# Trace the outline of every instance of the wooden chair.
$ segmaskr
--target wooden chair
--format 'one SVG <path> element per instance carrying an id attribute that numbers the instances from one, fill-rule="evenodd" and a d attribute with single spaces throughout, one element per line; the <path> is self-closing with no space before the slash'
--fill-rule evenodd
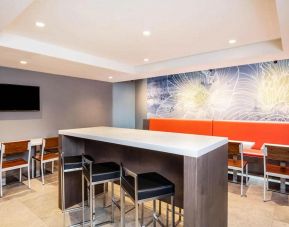
<path id="1" fill-rule="evenodd" d="M 34 171 L 35 161 L 39 161 L 40 163 L 41 173 L 42 179 L 42 183 L 44 186 L 44 176 L 45 164 L 51 162 L 52 166 L 52 174 L 54 171 L 54 161 L 58 161 L 59 160 L 58 143 L 58 137 L 53 137 L 49 138 L 44 138 L 42 144 L 41 148 L 41 152 L 32 157 L 32 173 L 34 178 Z"/>
<path id="2" fill-rule="evenodd" d="M 266 191 L 268 190 L 269 176 L 273 177 L 277 177 L 280 178 L 280 192 L 282 193 L 286 193 L 286 179 L 289 179 L 289 146 L 287 145 L 273 144 L 264 144 L 262 148 L 263 152 L 264 168 L 264 196 L 263 200 L 266 201 Z M 280 164 L 278 165 L 277 163 L 276 165 L 276 162 Z M 275 163 L 272 163 L 272 161 L 275 162 Z"/>
<path id="3" fill-rule="evenodd" d="M 244 196 L 243 189 L 244 182 L 243 184 L 244 176 L 244 169 L 246 169 L 246 182 L 248 182 L 248 162 L 244 160 L 243 150 L 243 146 L 242 142 L 238 141 L 229 141 L 228 146 L 228 169 L 229 169 L 241 172 L 241 196 Z"/>
<path id="4" fill-rule="evenodd" d="M 0 162 L 0 193 L 1 197 L 3 196 L 2 183 L 2 173 L 7 171 L 19 169 L 19 180 L 21 183 L 22 179 L 22 168 L 27 168 L 28 170 L 27 175 L 28 173 L 28 186 L 30 189 L 30 166 L 31 152 L 31 148 L 30 141 L 21 141 L 17 142 L 14 142 L 2 143 L 1 147 Z M 22 158 L 17 158 L 9 160 L 4 161 L 4 157 L 13 156 L 26 153 L 27 151 L 28 153 L 28 159 L 27 161 Z"/>

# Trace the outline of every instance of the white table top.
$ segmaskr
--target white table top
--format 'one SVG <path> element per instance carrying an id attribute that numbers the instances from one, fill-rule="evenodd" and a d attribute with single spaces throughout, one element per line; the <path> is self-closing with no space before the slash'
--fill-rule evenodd
<path id="1" fill-rule="evenodd" d="M 58 134 L 69 136 L 105 142 L 112 143 L 134 147 L 152 150 L 197 158 L 208 153 L 213 150 L 227 143 L 228 143 L 228 139 L 223 137 L 219 137 L 207 136 L 188 134 L 152 131 L 146 130 L 131 129 L 108 127 L 94 127 L 90 128 L 85 128 L 65 130 L 60 130 Z"/>

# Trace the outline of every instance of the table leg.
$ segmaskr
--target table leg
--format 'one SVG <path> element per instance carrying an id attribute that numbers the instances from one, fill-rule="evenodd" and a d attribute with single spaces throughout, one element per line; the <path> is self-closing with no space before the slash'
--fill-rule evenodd
<path id="1" fill-rule="evenodd" d="M 237 183 L 237 172 L 238 174 L 237 170 L 233 170 L 233 182 L 236 183 Z"/>
<path id="2" fill-rule="evenodd" d="M 286 192 L 286 179 L 284 178 L 280 178 L 280 192 L 285 194 Z"/>

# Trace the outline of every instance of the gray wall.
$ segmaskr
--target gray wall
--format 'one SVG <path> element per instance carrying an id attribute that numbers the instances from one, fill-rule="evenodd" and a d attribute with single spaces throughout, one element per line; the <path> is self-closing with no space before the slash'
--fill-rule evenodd
<path id="1" fill-rule="evenodd" d="M 135 113 L 135 120 L 136 128 L 139 129 L 143 129 L 143 120 L 147 118 L 147 80 L 145 79 L 141 79 L 143 80 L 139 80 L 135 81 L 135 108 L 136 106 Z"/>
<path id="2" fill-rule="evenodd" d="M 60 129 L 97 126 L 111 126 L 112 120 L 112 84 L 110 83 L 60 76 L 28 71 L 0 67 L 0 83 L 5 83 L 29 85 L 33 85 L 40 86 L 41 104 L 41 111 L 37 112 L 0 112 L 0 141 L 18 140 L 57 135 L 57 131 Z"/>
<path id="3" fill-rule="evenodd" d="M 115 127 L 130 128 L 135 128 L 135 82 L 133 81 L 129 81 L 127 82 L 114 83 L 113 86 L 113 126 Z"/>

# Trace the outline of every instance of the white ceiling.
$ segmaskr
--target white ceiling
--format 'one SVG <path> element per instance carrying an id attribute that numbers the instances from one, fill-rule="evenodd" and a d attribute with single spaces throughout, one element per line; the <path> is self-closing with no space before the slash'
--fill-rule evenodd
<path id="1" fill-rule="evenodd" d="M 0 0 L 0 65 L 69 76 L 116 82 L 172 73 L 243 64 L 276 59 L 289 58 L 289 5 L 288 0 L 201 0 L 108 0 Z M 43 21 L 46 25 L 43 29 L 35 26 L 35 21 Z M 144 37 L 141 33 L 145 30 L 151 31 L 151 37 Z M 21 59 L 27 60 L 29 64 L 25 65 L 18 64 Z M 231 39 L 236 39 L 237 43 L 232 45 L 227 42 Z M 144 62 L 143 58 L 149 58 L 150 62 Z"/>

